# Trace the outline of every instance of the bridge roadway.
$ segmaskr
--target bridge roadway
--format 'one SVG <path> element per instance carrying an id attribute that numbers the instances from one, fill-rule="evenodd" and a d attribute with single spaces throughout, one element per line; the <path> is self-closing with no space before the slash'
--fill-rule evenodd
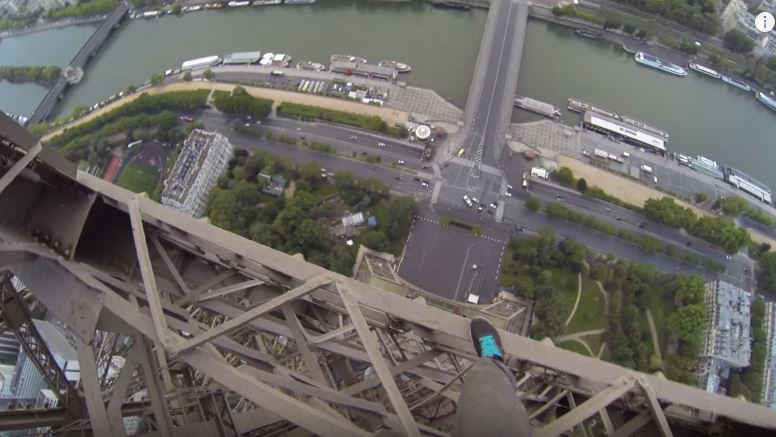
<path id="1" fill-rule="evenodd" d="M 117 26 L 126 15 L 129 9 L 124 3 L 119 3 L 118 7 L 112 11 L 108 17 L 102 23 L 81 48 L 68 65 L 73 68 L 83 68 L 89 60 L 105 42 L 113 29 Z M 50 115 L 63 95 L 68 85 L 68 80 L 61 74 L 55 84 L 51 87 L 30 118 L 29 124 L 44 122 Z"/>
<path id="2" fill-rule="evenodd" d="M 505 144 L 512 113 L 513 100 L 516 93 L 529 7 L 527 3 L 517 0 L 492 0 L 465 110 L 463 129 L 449 141 L 447 148 L 440 156 L 454 154 L 462 147 L 465 151 L 464 159 L 454 158 L 443 164 L 441 170 L 443 182 L 432 197 L 433 202 L 457 203 L 461 201 L 461 196 L 465 194 L 481 199 L 497 197 L 505 191 L 506 184 L 498 167 L 500 152 Z"/>

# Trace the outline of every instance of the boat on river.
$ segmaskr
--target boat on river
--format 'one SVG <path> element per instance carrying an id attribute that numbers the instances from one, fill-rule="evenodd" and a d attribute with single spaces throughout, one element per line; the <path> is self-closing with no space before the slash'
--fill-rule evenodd
<path id="1" fill-rule="evenodd" d="M 721 74 L 715 70 L 712 69 L 699 64 L 693 63 L 689 63 L 689 68 L 695 71 L 708 76 L 712 77 L 716 79 L 720 79 Z"/>
<path id="2" fill-rule="evenodd" d="M 752 90 L 751 86 L 746 83 L 742 81 L 726 75 L 722 75 L 721 80 L 726 83 L 747 92 L 753 91 Z"/>
<path id="3" fill-rule="evenodd" d="M 595 40 L 599 40 L 603 37 L 600 33 L 583 29 L 577 29 L 573 32 L 579 36 Z"/>
<path id="4" fill-rule="evenodd" d="M 671 74 L 682 77 L 687 76 L 687 71 L 683 68 L 677 65 L 660 59 L 654 56 L 641 52 L 637 52 L 634 58 L 636 62 L 665 72 Z"/>
<path id="5" fill-rule="evenodd" d="M 776 112 L 776 98 L 769 96 L 763 92 L 757 91 L 756 96 L 757 100 L 770 109 Z"/>
<path id="6" fill-rule="evenodd" d="M 297 64 L 297 68 L 299 69 L 317 71 L 322 71 L 326 68 L 323 64 L 311 61 L 305 61 Z"/>
<path id="7" fill-rule="evenodd" d="M 410 65 L 396 61 L 390 60 L 383 60 L 378 63 L 379 67 L 391 68 L 396 70 L 400 73 L 409 73 L 412 69 Z"/>
<path id="8" fill-rule="evenodd" d="M 365 64 L 367 63 L 367 59 L 360 57 L 349 55 L 336 54 L 331 56 L 330 60 L 333 64 L 333 62 L 351 62 Z"/>

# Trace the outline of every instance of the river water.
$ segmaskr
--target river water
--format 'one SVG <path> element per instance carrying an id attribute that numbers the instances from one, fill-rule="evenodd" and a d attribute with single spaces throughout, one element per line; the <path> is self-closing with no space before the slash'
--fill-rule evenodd
<path id="1" fill-rule="evenodd" d="M 402 77 L 412 84 L 432 88 L 458 106 L 464 107 L 486 16 L 485 10 L 459 11 L 433 9 L 426 3 L 367 2 L 351 0 L 320 0 L 314 5 L 239 8 L 235 10 L 207 11 L 150 20 L 127 20 L 87 67 L 85 79 L 69 91 L 58 110 L 59 115 L 78 105 L 88 106 L 125 88 L 127 84 L 142 82 L 155 73 L 178 65 L 184 60 L 202 56 L 252 50 L 283 52 L 293 55 L 294 61 L 311 60 L 327 64 L 331 53 L 360 55 L 374 62 L 390 58 L 411 64 L 414 71 Z M 687 78 L 679 78 L 636 64 L 631 56 L 612 44 L 575 37 L 571 30 L 534 20 L 529 22 L 518 88 L 519 94 L 544 100 L 564 110 L 564 119 L 572 124 L 579 120 L 578 115 L 565 111 L 566 99 L 573 96 L 650 123 L 671 133 L 670 150 L 691 154 L 703 154 L 718 161 L 738 167 L 776 188 L 776 172 L 771 171 L 776 159 L 776 116 L 749 95 L 691 71 Z M 88 37 L 91 26 L 80 26 L 6 39 L 0 42 L 0 65 L 65 64 Z M 0 108 L 29 116 L 46 91 L 35 85 L 10 85 L 0 82 Z M 515 110 L 515 122 L 537 118 Z"/>

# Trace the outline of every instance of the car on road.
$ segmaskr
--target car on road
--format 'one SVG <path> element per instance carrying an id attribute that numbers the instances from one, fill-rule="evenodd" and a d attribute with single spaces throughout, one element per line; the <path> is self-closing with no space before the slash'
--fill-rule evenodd
<path id="1" fill-rule="evenodd" d="M 182 116 L 181 115 L 180 120 L 190 123 L 194 121 L 192 117 L 186 116 Z"/>
<path id="2" fill-rule="evenodd" d="M 349 139 L 352 140 L 358 140 L 358 137 L 354 135 L 352 136 L 350 136 Z"/>
<path id="3" fill-rule="evenodd" d="M 302 130 L 299 126 L 298 128 L 297 126 L 296 131 L 302 131 Z"/>
<path id="4" fill-rule="evenodd" d="M 491 208 L 496 209 L 498 206 L 497 202 L 493 202 L 489 205 L 490 207 Z"/>
<path id="5" fill-rule="evenodd" d="M 483 211 L 483 207 L 482 206 L 478 206 L 477 210 L 479 211 L 477 212 L 481 212 Z"/>
<path id="6" fill-rule="evenodd" d="M 429 187 L 429 183 L 426 181 L 421 181 L 421 185 L 424 187 Z"/>
<path id="7" fill-rule="evenodd" d="M 384 147 L 387 145 L 383 142 L 378 142 L 378 147 Z"/>
<path id="8" fill-rule="evenodd" d="M 473 203 L 477 204 L 478 202 L 479 204 L 479 200 L 476 197 L 472 197 L 471 199 Z"/>
<path id="9" fill-rule="evenodd" d="M 473 205 L 472 201 L 471 201 L 467 195 L 464 195 L 463 198 L 463 200 L 468 207 L 472 207 Z"/>
<path id="10" fill-rule="evenodd" d="M 402 165 L 406 164 L 405 163 L 405 161 L 403 160 L 399 160 L 398 159 L 397 164 Z"/>

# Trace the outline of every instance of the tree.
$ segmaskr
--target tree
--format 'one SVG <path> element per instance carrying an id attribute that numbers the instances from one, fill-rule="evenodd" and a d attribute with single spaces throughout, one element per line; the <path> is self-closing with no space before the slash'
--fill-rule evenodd
<path id="1" fill-rule="evenodd" d="M 534 212 L 537 212 L 541 207 L 541 203 L 539 199 L 535 197 L 531 196 L 529 196 L 529 197 L 526 201 L 525 206 L 529 209 Z"/>
<path id="2" fill-rule="evenodd" d="M 760 271 L 759 282 L 760 289 L 767 292 L 776 294 L 776 252 L 768 252 L 761 256 L 759 263 Z"/>
<path id="3" fill-rule="evenodd" d="M 631 23 L 626 23 L 623 28 L 624 31 L 629 34 L 633 34 L 638 30 L 637 26 Z"/>
<path id="4" fill-rule="evenodd" d="M 192 81 L 192 79 L 193 79 L 190 71 L 186 71 L 183 76 L 183 80 L 186 81 Z"/>
<path id="5" fill-rule="evenodd" d="M 646 31 L 642 29 L 640 29 L 636 32 L 635 36 L 640 39 L 645 39 L 647 36 L 648 35 Z"/>
<path id="6" fill-rule="evenodd" d="M 176 3 L 171 7 L 171 12 L 172 14 L 176 14 L 180 13 L 181 9 L 181 8 L 180 4 Z"/>
<path id="7" fill-rule="evenodd" d="M 558 182 L 566 186 L 570 186 L 574 184 L 574 176 L 572 170 L 567 167 L 563 167 L 552 173 L 553 179 Z"/>
<path id="8" fill-rule="evenodd" d="M 674 199 L 669 197 L 663 197 L 659 199 L 648 199 L 644 204 L 644 212 L 647 216 L 656 221 L 678 228 L 689 228 L 697 219 L 693 211 L 675 203 Z"/>
<path id="9" fill-rule="evenodd" d="M 754 42 L 743 32 L 737 29 L 730 29 L 724 36 L 724 42 L 726 47 L 732 51 L 738 53 L 750 53 L 754 48 Z"/>
<path id="10" fill-rule="evenodd" d="M 705 202 L 707 199 L 708 201 L 708 195 L 704 192 L 699 192 L 694 195 L 695 200 L 695 203 L 698 204 Z"/>
<path id="11" fill-rule="evenodd" d="M 125 94 L 131 94 L 135 92 L 135 87 L 131 84 L 127 86 L 125 90 Z"/>
<path id="12" fill-rule="evenodd" d="M 727 58 L 716 53 L 712 53 L 709 57 L 709 61 L 714 65 L 719 68 L 725 70 L 729 68 L 729 61 Z"/>
<path id="13" fill-rule="evenodd" d="M 776 71 L 776 56 L 769 58 L 766 63 L 767 68 L 771 70 Z"/>
<path id="14" fill-rule="evenodd" d="M 576 186 L 578 191 L 582 192 L 580 193 L 585 193 L 587 190 L 588 186 L 587 182 L 585 178 L 580 178 L 577 182 Z"/>
<path id="15" fill-rule="evenodd" d="M 681 340 L 690 343 L 699 342 L 706 319 L 705 309 L 702 304 L 695 304 L 681 307 L 669 316 L 668 322 L 668 326 L 675 335 Z"/>
<path id="16" fill-rule="evenodd" d="M 361 233 L 359 237 L 359 243 L 371 249 L 383 252 L 387 250 L 389 246 L 388 238 L 380 231 L 376 230 L 368 230 Z"/>
<path id="17" fill-rule="evenodd" d="M 207 68 L 203 73 L 203 78 L 207 80 L 212 80 L 215 76 L 215 75 L 210 68 Z"/>
<path id="18" fill-rule="evenodd" d="M 153 86 L 157 85 L 162 82 L 163 78 L 164 78 L 163 74 L 159 73 L 152 75 L 150 81 Z"/>

